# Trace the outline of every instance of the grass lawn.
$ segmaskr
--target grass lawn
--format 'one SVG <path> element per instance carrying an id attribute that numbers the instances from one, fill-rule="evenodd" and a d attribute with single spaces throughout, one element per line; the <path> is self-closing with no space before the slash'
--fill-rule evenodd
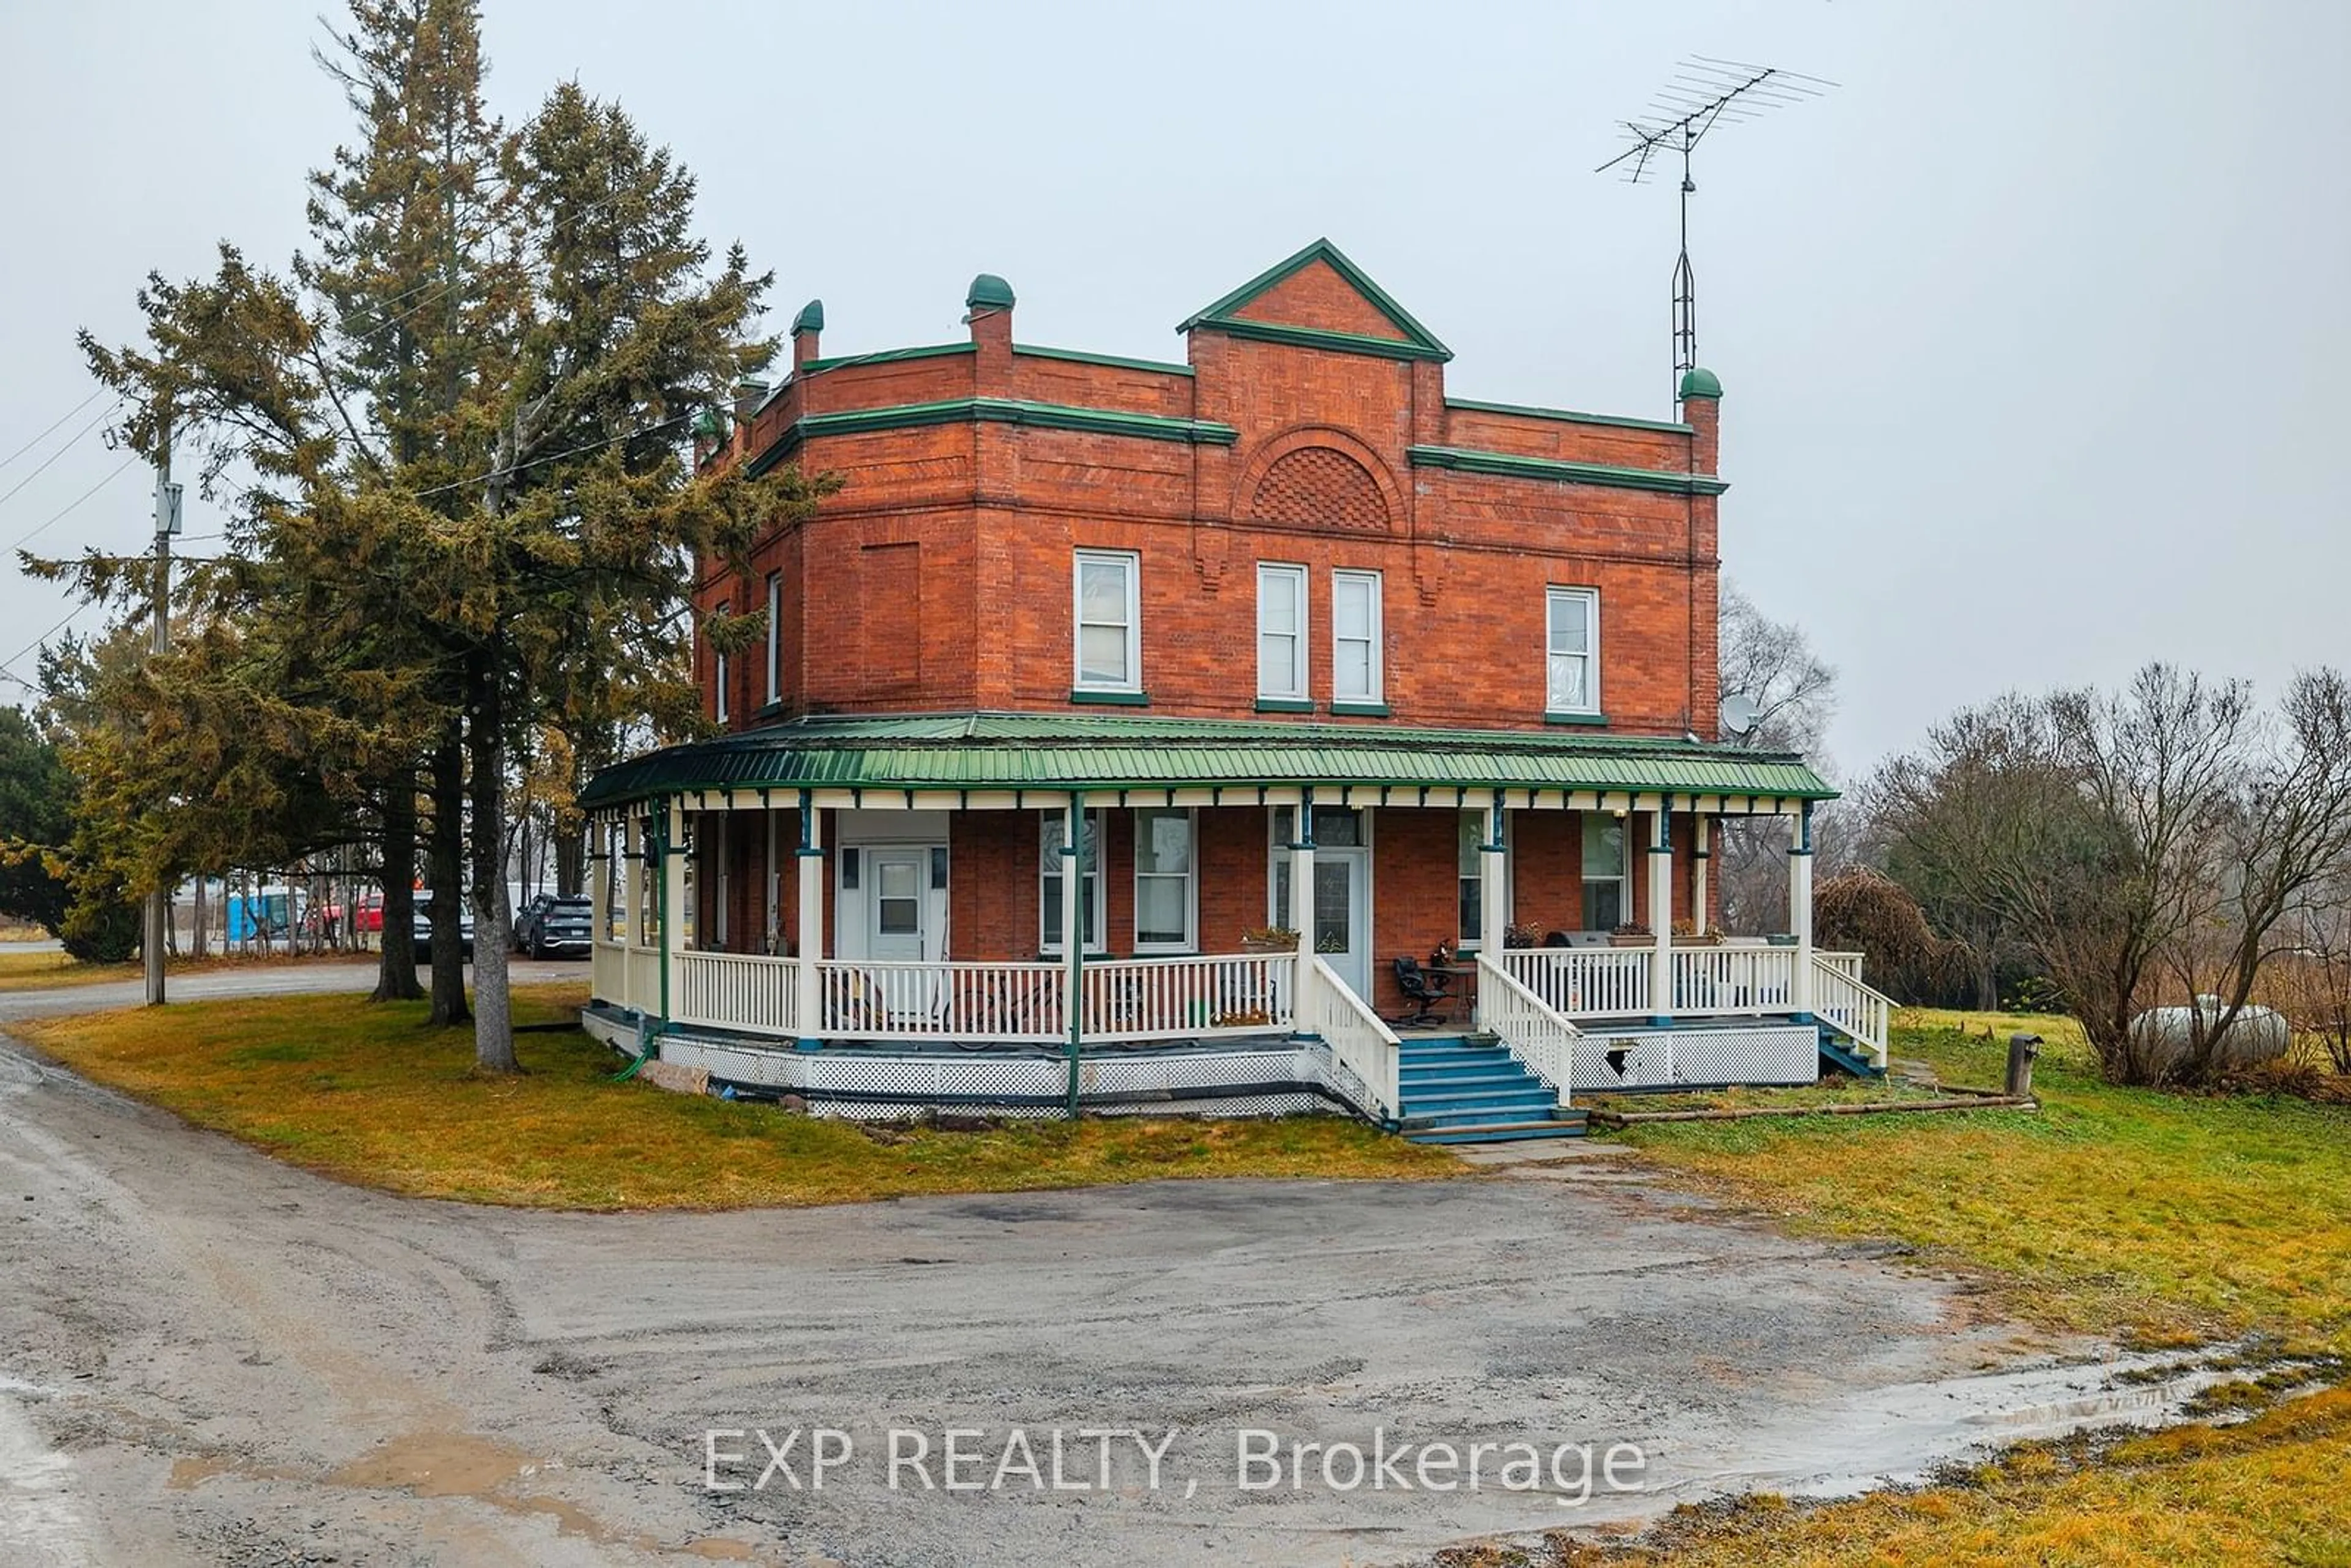
<path id="1" fill-rule="evenodd" d="M 2247 1335 L 2314 1357 L 2351 1355 L 2351 1109 L 2277 1097 L 2192 1097 L 2112 1088 L 2099 1082 L 2077 1029 L 2066 1020 L 1907 1011 L 1896 1018 L 1893 1054 L 1931 1061 L 1948 1082 L 1998 1084 L 2011 1028 L 2044 1036 L 2035 1084 L 2043 1111 L 1656 1124 L 1613 1133 L 1656 1162 L 1810 1235 L 1900 1239 L 1929 1267 L 1956 1270 L 1983 1281 L 1994 1308 L 2051 1329 L 2112 1333 L 2158 1345 Z M 1792 1506 L 1771 1497 L 1678 1515 L 1655 1541 L 1630 1552 L 1562 1547 L 1561 1561 L 1801 1564 L 2351 1563 L 2351 1385 L 2341 1385 L 2229 1428 L 2191 1426 L 2119 1441 L 2026 1447 L 1951 1485 L 1822 1506 Z"/>
<path id="2" fill-rule="evenodd" d="M 0 952 L 0 993 L 141 979 L 143 967 L 137 959 L 119 964 L 84 964 L 63 951 Z M 248 966 L 281 966 L 296 963 L 356 963 L 374 961 L 373 952 L 353 952 L 296 956 L 284 953 L 252 955 L 232 952 L 211 955 L 200 960 L 183 956 L 172 957 L 167 967 L 171 975 L 206 973 Z"/>
<path id="3" fill-rule="evenodd" d="M 16 1023 L 11 1029 L 75 1070 L 323 1175 L 420 1197 L 588 1210 L 802 1205 L 931 1193 L 1024 1190 L 1186 1176 L 1443 1177 L 1463 1169 L 1448 1152 L 1408 1145 L 1336 1116 L 1213 1122 L 1134 1118 L 1025 1122 L 975 1134 L 898 1127 L 869 1133 L 838 1121 L 610 1081 L 619 1059 L 576 1030 L 518 1036 L 525 1077 L 485 1080 L 473 1074 L 471 1029 L 432 1030 L 423 1003 L 372 1006 L 354 995 L 224 1000 Z M 585 1001 L 584 983 L 517 988 L 517 1021 L 559 1019 Z"/>

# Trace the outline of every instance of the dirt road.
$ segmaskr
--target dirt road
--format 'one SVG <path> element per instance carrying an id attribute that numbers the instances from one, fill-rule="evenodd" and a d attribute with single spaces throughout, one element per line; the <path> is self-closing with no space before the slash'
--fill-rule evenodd
<path id="1" fill-rule="evenodd" d="M 1181 1183 L 1059 1194 L 715 1215 L 582 1216 L 506 1211 L 398 1199 L 314 1179 L 0 1046 L 0 1561 L 15 1563 L 630 1563 L 713 1559 L 872 1563 L 1405 1562 L 1461 1537 L 1654 1511 L 1682 1497 L 1908 1468 L 1983 1437 L 1974 1407 L 2032 1406 L 2045 1389 L 1929 1382 L 1987 1363 L 2004 1335 L 1963 1325 L 1953 1291 L 1865 1256 L 1792 1241 L 1592 1170 L 1438 1184 Z M 1395 1447 L 1539 1444 L 1542 1490 L 1508 1488 L 1490 1448 L 1479 1490 L 1419 1476 Z M 1561 1444 L 1637 1445 L 1646 1468 L 1577 1509 Z M 1291 1443 L 1384 1445 L 1391 1468 L 1356 1480 Z M 1280 1482 L 1241 1489 L 1243 1443 L 1277 1442 Z M 1033 1464 L 1003 1479 L 1015 1426 Z M 833 1463 L 820 1491 L 809 1462 L 819 1443 Z M 779 1448 L 798 1491 L 766 1461 Z"/>

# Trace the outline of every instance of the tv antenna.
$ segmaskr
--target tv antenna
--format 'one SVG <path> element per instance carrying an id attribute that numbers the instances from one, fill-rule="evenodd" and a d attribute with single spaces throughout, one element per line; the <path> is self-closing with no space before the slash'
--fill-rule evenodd
<path id="1" fill-rule="evenodd" d="M 1781 68 L 1693 55 L 1677 63 L 1671 78 L 1635 118 L 1622 122 L 1629 145 L 1594 170 L 1598 173 L 1623 167 L 1625 183 L 1640 184 L 1674 154 L 1680 158 L 1680 248 L 1675 270 L 1673 300 L 1674 406 L 1680 412 L 1683 376 L 1697 366 L 1694 280 L 1688 252 L 1688 201 L 1697 189 L 1691 172 L 1693 151 L 1716 126 L 1741 123 L 1823 95 L 1839 84 Z"/>

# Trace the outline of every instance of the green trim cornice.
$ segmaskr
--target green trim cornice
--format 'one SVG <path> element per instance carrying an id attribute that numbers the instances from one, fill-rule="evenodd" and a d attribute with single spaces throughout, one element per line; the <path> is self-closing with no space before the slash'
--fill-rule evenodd
<path id="1" fill-rule="evenodd" d="M 972 340 L 883 350 L 862 354 L 831 357 L 810 361 L 799 369 L 802 374 L 859 365 L 901 361 L 975 353 L 977 346 Z"/>
<path id="2" fill-rule="evenodd" d="M 1195 374 L 1193 368 L 1187 364 L 1155 361 L 1016 343 L 1012 349 L 1016 356 L 1038 358 L 1189 377 Z"/>
<path id="3" fill-rule="evenodd" d="M 1241 336 L 1366 353 L 1381 351 L 1363 345 L 1381 344 L 1391 358 L 1451 360 L 1451 351 L 1326 237 L 1319 238 L 1179 324 L 1176 330 L 1188 331 L 1203 325 Z M 1277 285 L 1318 260 L 1329 266 L 1405 337 L 1403 341 L 1243 319 L 1237 313 Z M 1270 327 L 1286 335 L 1269 337 L 1263 329 Z"/>
<path id="4" fill-rule="evenodd" d="M 990 397 L 973 397 L 930 402 L 836 411 L 801 415 L 747 465 L 753 476 L 768 471 L 802 443 L 816 437 L 952 423 L 998 423 L 1205 444 L 1233 445 L 1238 434 L 1232 426 L 1211 421 L 1174 418 L 1120 410 L 1092 408 Z"/>
<path id="5" fill-rule="evenodd" d="M 1678 494 L 1717 496 L 1728 490 L 1728 483 L 1712 475 L 1642 469 L 1488 451 L 1440 446 L 1411 446 L 1405 454 L 1413 466 L 1444 468 L 1474 473 Z"/>
<path id="6" fill-rule="evenodd" d="M 1193 325 L 1238 338 L 1287 345 L 1404 361 L 1445 361 L 1452 359 L 1451 350 L 1400 340 L 1237 318 L 1202 319 Z"/>
<path id="7" fill-rule="evenodd" d="M 1685 422 L 1657 421 L 1537 406 L 1453 398 L 1444 400 L 1447 409 L 1513 415 L 1602 427 L 1618 427 L 1687 435 L 1695 434 L 1694 426 Z"/>

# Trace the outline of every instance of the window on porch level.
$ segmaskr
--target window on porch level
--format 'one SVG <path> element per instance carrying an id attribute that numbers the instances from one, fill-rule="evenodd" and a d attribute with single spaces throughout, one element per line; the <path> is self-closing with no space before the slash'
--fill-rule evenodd
<path id="1" fill-rule="evenodd" d="M 1195 842 L 1194 813 L 1188 809 L 1137 809 L 1134 813 L 1135 883 L 1134 904 L 1134 947 L 1136 952 L 1188 952 L 1196 947 Z"/>
<path id="2" fill-rule="evenodd" d="M 1303 566 L 1261 563 L 1258 568 L 1259 695 L 1262 699 L 1301 701 L 1309 697 L 1306 650 L 1306 570 Z"/>
<path id="3" fill-rule="evenodd" d="M 1482 895 L 1484 811 L 1466 809 L 1459 813 L 1458 842 L 1458 928 L 1459 946 L 1465 950 L 1476 948 L 1482 940 Z"/>
<path id="4" fill-rule="evenodd" d="M 1582 889 L 1583 929 L 1607 932 L 1626 922 L 1628 914 L 1625 897 L 1628 873 L 1626 821 L 1625 817 L 1589 811 L 1582 813 Z"/>
<path id="5" fill-rule="evenodd" d="M 1067 841 L 1066 812 L 1048 811 L 1040 819 L 1040 950 L 1050 955 L 1064 952 L 1062 923 L 1063 869 L 1067 862 L 1061 852 Z M 1104 912 L 1102 882 L 1099 873 L 1099 847 L 1102 837 L 1102 812 L 1087 812 L 1082 821 L 1079 859 L 1081 869 L 1080 909 L 1085 951 L 1096 953 L 1103 949 Z"/>

